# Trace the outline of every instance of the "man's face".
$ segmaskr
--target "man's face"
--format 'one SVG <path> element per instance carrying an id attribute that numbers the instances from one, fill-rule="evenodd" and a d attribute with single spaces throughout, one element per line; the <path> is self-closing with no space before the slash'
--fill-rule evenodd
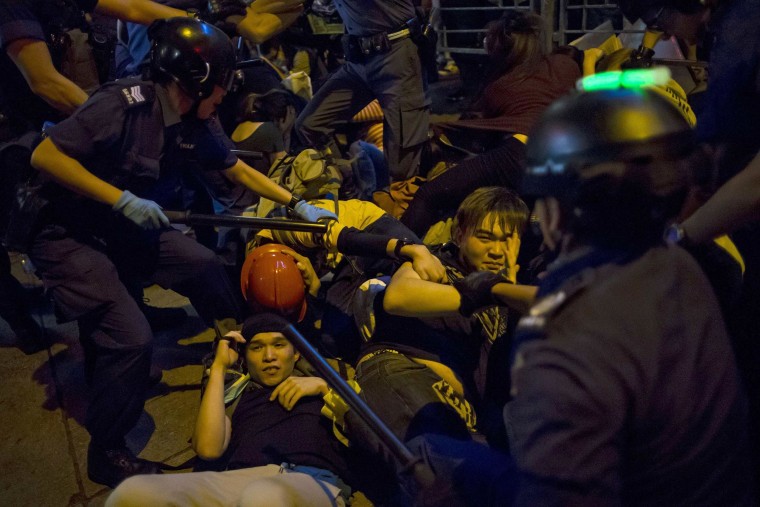
<path id="1" fill-rule="evenodd" d="M 223 87 L 215 86 L 211 95 L 200 102 L 197 112 L 197 117 L 200 119 L 205 120 L 211 117 L 215 113 L 218 106 L 227 92 Z"/>
<path id="2" fill-rule="evenodd" d="M 503 229 L 499 222 L 493 214 L 488 214 L 478 226 L 456 239 L 460 249 L 460 259 L 475 271 L 489 271 L 495 273 L 515 263 L 519 249 L 519 234 L 515 231 L 507 231 Z"/>
<path id="3" fill-rule="evenodd" d="M 253 379 L 262 385 L 272 387 L 277 385 L 290 376 L 299 357 L 293 346 L 281 333 L 275 332 L 258 333 L 249 341 L 246 351 L 246 359 L 249 373 Z"/>

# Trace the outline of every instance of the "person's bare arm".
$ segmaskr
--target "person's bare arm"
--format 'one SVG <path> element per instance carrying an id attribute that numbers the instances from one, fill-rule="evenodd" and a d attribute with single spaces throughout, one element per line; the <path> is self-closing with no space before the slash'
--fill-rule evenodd
<path id="1" fill-rule="evenodd" d="M 224 395 L 224 382 L 226 370 L 238 360 L 238 354 L 234 348 L 230 347 L 230 343 L 237 343 L 245 347 L 245 339 L 237 332 L 230 332 L 218 343 L 214 361 L 211 366 L 208 382 L 201 402 L 192 440 L 193 448 L 197 455 L 203 459 L 211 460 L 220 458 L 229 445 L 231 430 L 231 421 L 225 412 Z"/>
<path id="2" fill-rule="evenodd" d="M 497 299 L 503 304 L 525 315 L 534 303 L 538 287 L 529 285 L 518 285 L 507 283 L 499 283 L 494 286 L 491 291 L 493 295 Z"/>
<path id="3" fill-rule="evenodd" d="M 239 158 L 236 164 L 224 171 L 224 175 L 232 182 L 243 186 L 247 188 L 256 194 L 280 204 L 288 204 L 292 196 L 289 191 L 275 183 L 266 176 L 248 165 Z"/>
<path id="4" fill-rule="evenodd" d="M 123 192 L 119 189 L 99 178 L 86 169 L 80 162 L 59 150 L 49 138 L 42 141 L 32 154 L 31 165 L 36 169 L 47 174 L 54 180 L 65 187 L 81 195 L 102 203 L 112 206 L 118 201 Z"/>
<path id="5" fill-rule="evenodd" d="M 291 250 L 281 250 L 282 253 L 287 255 L 293 257 L 302 276 L 307 292 L 314 297 L 317 297 L 321 286 L 321 281 L 318 276 L 313 267 L 310 259 Z"/>
<path id="6" fill-rule="evenodd" d="M 236 27 L 238 34 L 256 45 L 262 43 L 281 32 L 296 21 L 303 11 L 303 2 L 299 0 L 256 0 L 247 8 L 246 16 L 237 21 L 233 15 L 232 19 L 237 22 Z"/>
<path id="7" fill-rule="evenodd" d="M 402 246 L 399 252 L 404 258 L 408 259 L 412 263 L 412 267 L 422 280 L 427 281 L 440 282 L 444 280 L 446 275 L 445 269 L 443 265 L 437 257 L 431 253 L 425 245 L 408 243 Z M 389 240 L 386 246 L 386 254 L 390 257 L 394 257 L 398 239 L 394 238 Z"/>
<path id="8" fill-rule="evenodd" d="M 697 243 L 703 243 L 720 236 L 731 232 L 737 228 L 753 220 L 760 218 L 760 152 L 746 167 L 718 189 L 714 195 L 681 224 L 690 241 Z"/>
<path id="9" fill-rule="evenodd" d="M 300 377 L 290 376 L 278 385 L 273 391 L 269 399 L 271 401 L 277 400 L 286 410 L 291 410 L 300 399 L 305 396 L 325 396 L 328 392 L 328 385 L 324 379 L 317 377 Z"/>
<path id="10" fill-rule="evenodd" d="M 411 317 L 433 317 L 450 315 L 458 312 L 461 302 L 460 294 L 453 286 L 435 282 L 422 280 L 419 274 L 414 270 L 411 262 L 407 262 L 396 271 L 386 289 L 383 304 L 384 309 L 390 314 Z"/>
<path id="11" fill-rule="evenodd" d="M 86 101 L 88 96 L 79 86 L 58 72 L 53 63 L 47 44 L 43 41 L 35 39 L 24 38 L 12 41 L 7 47 L 7 54 L 20 71 L 33 92 L 55 109 L 66 114 L 71 114 L 75 109 Z"/>
<path id="12" fill-rule="evenodd" d="M 97 13 L 114 17 L 125 21 L 148 25 L 152 22 L 158 19 L 187 16 L 188 15 L 186 11 L 171 7 L 148 0 L 99 0 L 95 8 Z"/>

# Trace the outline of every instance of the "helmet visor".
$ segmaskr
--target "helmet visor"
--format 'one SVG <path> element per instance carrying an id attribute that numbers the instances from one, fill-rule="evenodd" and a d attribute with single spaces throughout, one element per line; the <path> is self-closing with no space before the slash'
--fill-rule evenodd
<path id="1" fill-rule="evenodd" d="M 225 71 L 220 77 L 218 85 L 224 89 L 228 92 L 232 89 L 235 78 L 235 68 L 230 68 Z"/>

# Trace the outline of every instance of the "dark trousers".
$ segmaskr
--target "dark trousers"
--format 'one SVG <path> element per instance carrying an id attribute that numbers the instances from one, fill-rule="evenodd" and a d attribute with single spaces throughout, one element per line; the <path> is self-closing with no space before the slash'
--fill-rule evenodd
<path id="1" fill-rule="evenodd" d="M 26 303 L 26 298 L 23 288 L 17 279 L 12 275 L 10 259 L 4 246 L 0 245 L 0 317 L 4 320 L 15 330 L 17 326 L 26 319 L 29 319 L 29 310 Z"/>
<path id="2" fill-rule="evenodd" d="M 360 363 L 356 369 L 356 379 L 362 389 L 360 395 L 369 406 L 399 439 L 406 441 L 426 433 L 447 435 L 453 438 L 464 440 L 472 439 L 468 423 L 474 426 L 475 418 L 471 405 L 460 396 L 444 381 L 428 367 L 415 362 L 405 355 L 385 352 L 376 355 Z"/>
<path id="3" fill-rule="evenodd" d="M 236 297 L 222 266 L 212 251 L 174 229 L 151 233 L 123 228 L 97 238 L 84 231 L 57 225 L 44 227 L 34 240 L 30 254 L 47 289 L 52 293 L 58 318 L 63 321 L 77 320 L 85 352 L 87 377 L 91 384 L 90 403 L 84 425 L 92 436 L 92 444 L 107 449 L 124 445 L 124 437 L 136 423 L 143 409 L 150 367 L 152 347 L 152 334 L 149 324 L 137 304 L 136 297 L 142 297 L 142 280 L 148 280 L 187 296 L 201 316 L 210 326 L 215 319 L 240 318 Z"/>
<path id="4" fill-rule="evenodd" d="M 401 218 L 401 222 L 418 235 L 424 236 L 429 227 L 442 218 L 453 213 L 461 203 L 473 190 L 485 186 L 503 186 L 517 190 L 521 181 L 524 161 L 525 146 L 517 139 L 509 138 L 501 146 L 477 156 L 463 161 L 437 177 L 424 183 L 419 189 Z"/>
<path id="5" fill-rule="evenodd" d="M 414 177 L 418 171 L 422 145 L 426 141 L 429 124 L 429 104 L 417 47 L 410 38 L 391 43 L 389 52 L 366 56 L 363 62 L 347 62 L 323 84 L 297 119 L 296 129 L 306 144 L 322 149 L 331 145 L 336 123 L 348 121 L 376 97 L 384 113 L 384 149 L 392 182 Z"/>

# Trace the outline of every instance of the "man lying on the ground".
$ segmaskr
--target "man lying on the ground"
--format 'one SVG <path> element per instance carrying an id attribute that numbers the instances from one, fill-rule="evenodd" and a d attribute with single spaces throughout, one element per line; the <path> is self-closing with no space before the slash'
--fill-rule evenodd
<path id="1" fill-rule="evenodd" d="M 219 341 L 207 386 L 202 399 L 193 437 L 193 448 L 201 458 L 213 461 L 225 457 L 226 469 L 221 472 L 196 472 L 184 474 L 135 476 L 122 483 L 109 497 L 106 504 L 110 507 L 173 505 L 237 505 L 269 507 L 276 505 L 321 506 L 345 505 L 351 490 L 341 479 L 347 475 L 343 446 L 333 437 L 332 422 L 320 414 L 328 387 L 323 378 L 294 376 L 294 366 L 300 355 L 281 332 L 283 318 L 263 312 L 246 320 L 240 333 L 232 332 Z M 225 414 L 224 383 L 225 372 L 238 361 L 238 347 L 243 347 L 248 371 L 253 381 L 243 394 L 231 418 Z"/>

